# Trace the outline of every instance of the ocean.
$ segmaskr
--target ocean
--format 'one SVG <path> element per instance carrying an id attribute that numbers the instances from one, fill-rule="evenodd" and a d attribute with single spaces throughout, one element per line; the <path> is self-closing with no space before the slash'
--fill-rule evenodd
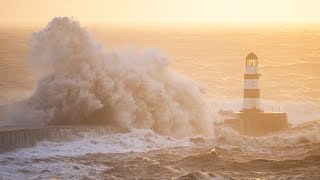
<path id="1" fill-rule="evenodd" d="M 243 179 L 247 178 L 284 179 L 320 179 L 320 84 L 320 26 L 268 25 L 259 26 L 247 25 L 119 25 L 109 24 L 83 27 L 69 19 L 56 19 L 45 29 L 41 26 L 0 25 L 0 104 L 4 107 L 9 107 L 10 111 L 1 110 L 0 127 L 33 125 L 62 124 L 74 125 L 86 122 L 102 122 L 112 126 L 126 128 L 127 132 L 110 133 L 106 130 L 102 132 L 91 131 L 81 133 L 59 141 L 41 141 L 34 146 L 0 154 L 0 179 L 194 179 Z M 261 108 L 266 111 L 283 111 L 288 113 L 290 128 L 264 137 L 255 138 L 243 136 L 229 128 L 216 123 L 223 121 L 217 112 L 222 109 L 226 110 L 239 111 L 242 107 L 244 66 L 246 54 L 253 52 L 259 57 L 259 73 L 261 73 Z M 204 142 L 196 143 L 189 140 L 195 137 L 202 137 Z"/>

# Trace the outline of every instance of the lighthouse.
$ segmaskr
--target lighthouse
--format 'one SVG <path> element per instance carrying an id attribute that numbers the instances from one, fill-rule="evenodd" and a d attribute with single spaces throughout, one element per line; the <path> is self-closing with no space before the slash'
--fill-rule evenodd
<path id="1" fill-rule="evenodd" d="M 260 85 L 259 78 L 261 74 L 258 73 L 258 57 L 252 52 L 246 56 L 245 65 L 244 83 L 243 104 L 243 111 L 261 111 L 260 108 Z"/>
<path id="2" fill-rule="evenodd" d="M 243 135 L 250 136 L 261 136 L 287 128 L 289 125 L 287 115 L 287 113 L 283 112 L 263 112 L 260 103 L 260 84 L 259 79 L 261 75 L 258 71 L 258 59 L 257 55 L 252 52 L 246 56 L 245 61 L 244 85 L 243 96 L 243 106 L 241 111 L 233 113 L 236 116 L 231 119 L 226 119 L 225 123 Z"/>

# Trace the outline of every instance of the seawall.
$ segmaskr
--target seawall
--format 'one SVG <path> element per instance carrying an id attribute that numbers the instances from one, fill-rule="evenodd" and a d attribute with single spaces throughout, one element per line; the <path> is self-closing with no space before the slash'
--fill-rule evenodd
<path id="1" fill-rule="evenodd" d="M 32 147 L 38 142 L 46 140 L 52 141 L 67 140 L 78 135 L 82 132 L 90 132 L 94 131 L 96 133 L 105 133 L 120 132 L 124 132 L 127 130 L 121 130 L 113 128 L 106 126 L 49 126 L 45 127 L 23 127 L 19 128 L 15 127 L 9 128 L 0 128 L 0 154 L 7 151 L 11 151 L 19 148 Z"/>
<path id="2" fill-rule="evenodd" d="M 0 152 L 10 151 L 19 148 L 34 146 L 37 142 L 45 140 L 58 140 L 66 137 L 70 135 L 75 133 L 75 129 L 74 128 L 64 127 L 58 127 L 52 126 L 54 127 L 50 127 L 28 128 L 15 128 L 17 129 L 11 128 L 7 130 L 1 129 L 0 130 Z"/>

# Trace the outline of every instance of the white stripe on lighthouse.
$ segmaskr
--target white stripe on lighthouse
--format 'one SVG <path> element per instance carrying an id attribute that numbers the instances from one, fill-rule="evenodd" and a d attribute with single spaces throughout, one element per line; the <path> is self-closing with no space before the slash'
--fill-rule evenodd
<path id="1" fill-rule="evenodd" d="M 258 73 L 257 68 L 257 66 L 246 66 L 246 72 L 245 70 L 246 74 L 257 74 Z"/>
<path id="2" fill-rule="evenodd" d="M 260 98 L 244 98 L 243 101 L 243 109 L 259 109 L 260 107 Z"/>
<path id="3" fill-rule="evenodd" d="M 258 89 L 260 88 L 259 81 L 258 79 L 245 79 L 244 82 L 244 89 Z"/>

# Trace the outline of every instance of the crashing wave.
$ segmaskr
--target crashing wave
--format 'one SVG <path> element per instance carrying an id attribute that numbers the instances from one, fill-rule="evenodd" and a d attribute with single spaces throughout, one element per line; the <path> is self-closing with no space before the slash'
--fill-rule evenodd
<path id="1" fill-rule="evenodd" d="M 33 34 L 30 42 L 29 59 L 32 66 L 36 71 L 39 77 L 36 88 L 24 107 L 14 113 L 16 118 L 21 118 L 28 122 L 36 122 L 46 124 L 68 124 L 101 123 L 114 125 L 126 128 L 144 128 L 151 129 L 161 134 L 180 136 L 196 134 L 212 134 L 212 124 L 213 114 L 209 107 L 208 103 L 203 96 L 203 91 L 191 80 L 172 69 L 169 65 L 169 59 L 160 53 L 152 51 L 129 50 L 121 51 L 106 51 L 96 42 L 92 38 L 85 28 L 82 28 L 78 22 L 65 17 L 56 17 L 44 29 Z"/>

